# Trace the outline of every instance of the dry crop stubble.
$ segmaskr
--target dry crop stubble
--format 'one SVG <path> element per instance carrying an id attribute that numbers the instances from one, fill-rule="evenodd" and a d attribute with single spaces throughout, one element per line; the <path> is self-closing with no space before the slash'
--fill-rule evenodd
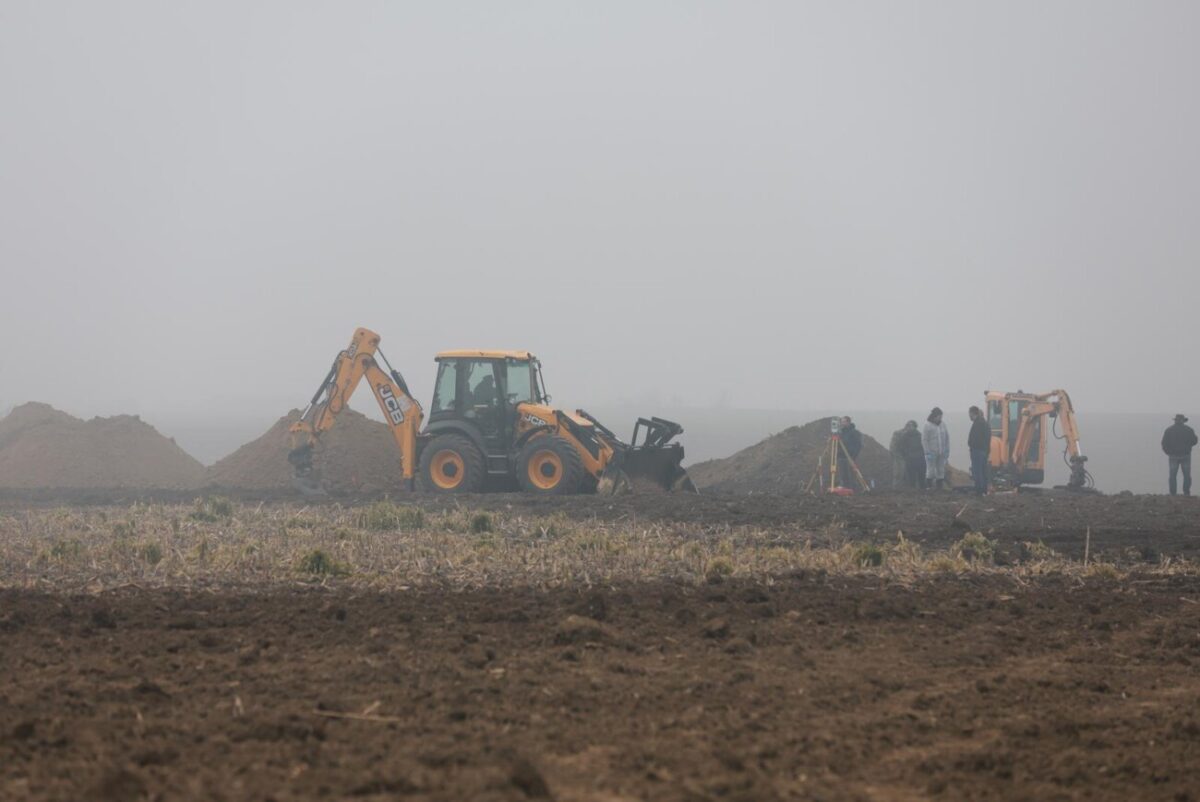
<path id="1" fill-rule="evenodd" d="M 979 532 L 967 532 L 947 549 L 927 549 L 902 535 L 865 541 L 846 539 L 836 524 L 811 533 L 802 529 L 661 522 L 572 520 L 558 514 L 542 516 L 458 508 L 434 512 L 384 501 L 364 507 L 239 504 L 222 499 L 202 499 L 193 504 L 13 510 L 0 517 L 0 585 L 57 589 L 103 588 L 129 584 L 141 586 L 274 586 L 286 583 L 339 583 L 367 588 L 530 586 L 601 585 L 666 579 L 696 584 L 730 578 L 770 582 L 773 577 L 813 571 L 836 575 L 873 574 L 908 583 L 934 573 L 993 573 L 1022 578 L 1052 573 L 1099 579 L 1124 577 L 1128 572 L 1194 574 L 1198 566 L 1185 559 L 1164 559 L 1155 564 L 1094 561 L 1085 566 L 1031 541 L 1023 556 L 999 560 L 995 543 Z"/>

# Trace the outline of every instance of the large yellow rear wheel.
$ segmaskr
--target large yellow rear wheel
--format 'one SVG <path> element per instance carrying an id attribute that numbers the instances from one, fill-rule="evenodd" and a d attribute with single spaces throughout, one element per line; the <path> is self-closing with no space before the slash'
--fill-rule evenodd
<path id="1" fill-rule="evenodd" d="M 517 458 L 517 468 L 518 478 L 524 490 L 540 495 L 561 495 L 579 492 L 584 473 L 582 462 L 578 452 L 571 443 L 559 435 L 546 434 L 535 437 L 523 446 Z"/>
<path id="2" fill-rule="evenodd" d="M 478 491 L 483 483 L 485 472 L 483 456 L 475 445 L 465 436 L 454 434 L 445 434 L 437 437 L 422 450 L 419 471 L 422 487 L 427 491 L 444 494 L 474 492 Z"/>

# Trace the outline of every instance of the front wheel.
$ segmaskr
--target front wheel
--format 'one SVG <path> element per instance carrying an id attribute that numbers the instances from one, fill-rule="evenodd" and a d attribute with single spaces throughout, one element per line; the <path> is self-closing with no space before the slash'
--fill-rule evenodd
<path id="1" fill-rule="evenodd" d="M 523 446 L 518 455 L 517 462 L 518 478 L 524 491 L 542 495 L 564 495 L 578 492 L 583 478 L 584 470 L 579 454 L 571 444 L 559 435 L 548 434 L 535 437 Z"/>
<path id="2" fill-rule="evenodd" d="M 483 456 L 475 445 L 465 436 L 454 434 L 444 434 L 437 437 L 423 449 L 420 459 L 419 472 L 422 488 L 428 491 L 443 494 L 476 492 L 481 488 L 485 477 L 485 466 Z"/>

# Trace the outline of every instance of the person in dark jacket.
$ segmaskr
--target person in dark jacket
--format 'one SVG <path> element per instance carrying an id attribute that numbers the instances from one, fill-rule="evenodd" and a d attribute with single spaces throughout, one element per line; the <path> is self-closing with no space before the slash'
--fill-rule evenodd
<path id="1" fill-rule="evenodd" d="M 861 451 L 863 443 L 861 434 L 849 416 L 843 416 L 839 422 L 840 439 L 851 461 L 857 465 L 858 456 Z M 854 489 L 857 484 L 853 468 L 849 464 L 839 467 L 839 483 L 842 487 Z"/>
<path id="2" fill-rule="evenodd" d="M 902 488 L 922 488 L 924 484 L 925 462 L 920 430 L 915 420 L 909 420 L 903 428 L 894 432 L 890 444 L 890 450 L 893 460 L 893 488 L 898 490 Z"/>
<path id="3" fill-rule="evenodd" d="M 974 482 L 975 492 L 980 495 L 986 494 L 988 490 L 989 457 L 991 442 L 991 430 L 985 417 L 979 407 L 971 406 L 969 410 L 969 417 L 972 422 L 968 437 L 968 444 L 971 462 L 971 472 Z"/>
<path id="4" fill-rule="evenodd" d="M 908 486 L 914 489 L 923 489 L 925 485 L 926 459 L 921 431 L 915 419 L 905 423 L 903 449 L 905 457 Z"/>
<path id="5" fill-rule="evenodd" d="M 1162 449 L 1169 459 L 1169 491 L 1172 496 L 1177 495 L 1177 473 L 1182 469 L 1183 479 L 1183 495 L 1191 496 L 1191 451 L 1198 441 L 1196 433 L 1191 427 L 1186 425 L 1188 418 L 1181 414 L 1176 414 L 1173 425 L 1165 429 L 1161 443 Z"/>
<path id="6" fill-rule="evenodd" d="M 895 431 L 892 436 L 889 447 L 889 451 L 892 458 L 892 489 L 899 489 L 907 486 L 907 467 L 904 452 L 905 427 Z"/>

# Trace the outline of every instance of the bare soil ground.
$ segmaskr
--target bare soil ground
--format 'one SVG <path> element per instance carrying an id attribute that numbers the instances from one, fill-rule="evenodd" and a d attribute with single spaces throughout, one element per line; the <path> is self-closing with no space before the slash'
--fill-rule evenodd
<path id="1" fill-rule="evenodd" d="M 324 589 L 191 593 L 129 589 L 84 597 L 13 591 L 2 593 L 0 795 L 7 799 L 436 799 L 443 800 L 1106 799 L 1192 800 L 1200 783 L 1200 715 L 1194 702 L 1200 690 L 1200 584 L 1193 576 L 1085 585 L 1059 578 L 1024 585 L 1003 577 L 936 578 L 912 585 L 812 575 L 785 577 L 773 585 L 733 582 L 696 586 L 660 582 L 596 590 L 353 593 Z"/>
<path id="2" fill-rule="evenodd" d="M 573 800 L 1200 800 L 1200 571 L 1193 560 L 1199 535 L 1192 499 L 1025 496 L 975 500 L 948 494 L 830 498 L 647 496 L 545 500 L 505 494 L 449 501 L 416 495 L 401 505 L 200 504 L 69 508 L 7 501 L 0 514 L 0 800 L 260 799 Z M 1090 528 L 1090 567 L 1079 561 Z"/>

